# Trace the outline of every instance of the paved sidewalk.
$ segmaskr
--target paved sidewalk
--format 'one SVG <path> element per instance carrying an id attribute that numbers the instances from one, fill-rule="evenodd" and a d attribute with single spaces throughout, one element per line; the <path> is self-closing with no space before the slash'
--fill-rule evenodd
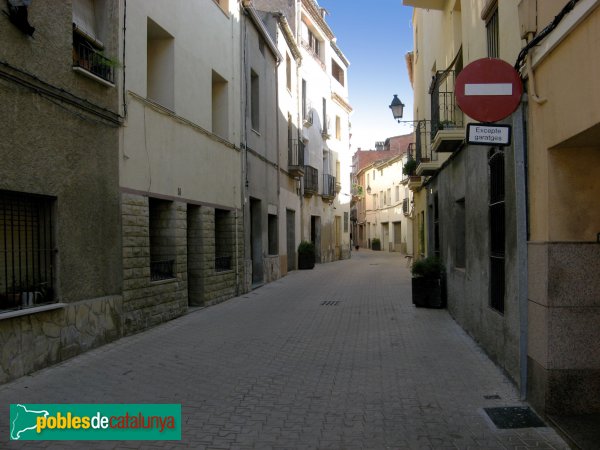
<path id="1" fill-rule="evenodd" d="M 432 449 L 568 448 L 550 427 L 498 431 L 483 412 L 484 406 L 521 406 L 516 389 L 444 310 L 414 309 L 410 296 L 410 275 L 401 255 L 359 250 L 349 260 L 317 266 L 313 271 L 298 271 L 239 298 L 195 312 L 141 334 L 135 335 L 0 387 L 0 446 L 12 448 L 237 448 Z M 8 442 L 8 403 L 182 403 L 183 427 L 181 442 Z M 500 399 L 485 400 L 488 395 L 498 395 Z"/>

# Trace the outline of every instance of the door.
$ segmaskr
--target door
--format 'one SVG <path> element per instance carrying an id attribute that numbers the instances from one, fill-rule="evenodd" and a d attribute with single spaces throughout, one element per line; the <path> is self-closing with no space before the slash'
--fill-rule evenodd
<path id="1" fill-rule="evenodd" d="M 252 269 L 252 283 L 261 283 L 263 282 L 262 231 L 261 201 L 256 199 L 251 199 L 250 202 L 251 230 L 251 247 Z"/>
<path id="2" fill-rule="evenodd" d="M 291 210 L 286 210 L 286 225 L 287 247 L 287 263 L 288 271 L 295 270 L 296 268 L 296 249 L 295 242 L 296 244 L 295 222 L 295 211 Z"/>
<path id="3" fill-rule="evenodd" d="M 401 226 L 401 222 L 394 222 L 393 225 L 394 238 L 394 242 L 393 251 L 399 252 L 402 251 L 402 245 Z"/>

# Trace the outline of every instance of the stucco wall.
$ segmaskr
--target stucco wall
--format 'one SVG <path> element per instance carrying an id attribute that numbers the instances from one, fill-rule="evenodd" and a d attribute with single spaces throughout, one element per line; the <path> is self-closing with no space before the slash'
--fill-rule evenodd
<path id="1" fill-rule="evenodd" d="M 513 212 L 515 207 L 513 151 L 510 147 L 505 148 L 505 208 L 506 213 L 505 264 L 505 289 L 504 314 L 499 313 L 490 307 L 490 271 L 489 188 L 488 147 L 471 146 L 465 148 L 426 185 L 428 193 L 428 205 L 433 206 L 433 194 L 438 193 L 440 220 L 440 252 L 447 274 L 448 309 L 465 330 L 476 340 L 496 363 L 503 367 L 515 382 L 519 381 L 519 327 L 516 263 L 516 226 Z M 456 201 L 464 198 L 465 209 L 465 268 L 456 267 L 456 242 L 455 216 L 457 212 Z M 429 209 L 428 253 L 433 253 L 433 238 L 432 209 Z"/>
<path id="2" fill-rule="evenodd" d="M 70 2 L 54 2 L 41 0 L 32 3 L 29 9 L 29 21 L 36 29 L 33 39 L 26 36 L 10 23 L 4 14 L 0 19 L 0 59 L 6 63 L 0 70 L 26 83 L 17 83 L 0 77 L 0 116 L 3 120 L 0 143 L 0 189 L 52 196 L 52 226 L 54 237 L 53 289 L 57 300 L 67 305 L 49 312 L 37 312 L 34 307 L 27 315 L 9 318 L 0 316 L 0 332 L 3 349 L 0 361 L 0 382 L 4 382 L 68 358 L 121 336 L 120 320 L 122 277 L 121 263 L 120 206 L 118 187 L 118 124 L 102 118 L 92 111 L 105 113 L 115 120 L 118 100 L 118 88 L 108 87 L 73 71 L 72 12 Z M 106 12 L 111 21 L 103 38 L 107 55 L 115 56 L 119 21 L 115 2 L 105 2 Z M 41 88 L 39 92 L 27 87 L 27 82 Z"/>

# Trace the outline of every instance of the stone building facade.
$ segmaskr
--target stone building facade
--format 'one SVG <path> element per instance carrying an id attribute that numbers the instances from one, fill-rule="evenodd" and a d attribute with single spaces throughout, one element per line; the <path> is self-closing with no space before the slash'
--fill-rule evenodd
<path id="1" fill-rule="evenodd" d="M 0 248 L 0 379 L 0 384 L 116 339 L 122 335 L 121 225 L 118 172 L 118 132 L 121 121 L 119 106 L 119 81 L 114 67 L 107 57 L 118 59 L 118 1 L 105 1 L 92 12 L 98 19 L 91 28 L 83 19 L 76 4 L 39 0 L 27 7 L 28 25 L 4 14 L 0 15 L 0 114 L 3 122 L 0 132 Z"/>

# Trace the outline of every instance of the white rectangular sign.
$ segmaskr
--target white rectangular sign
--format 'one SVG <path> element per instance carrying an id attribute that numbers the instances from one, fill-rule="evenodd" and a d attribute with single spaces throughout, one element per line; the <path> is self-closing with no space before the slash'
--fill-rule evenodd
<path id="1" fill-rule="evenodd" d="M 475 96 L 479 95 L 492 96 L 508 96 L 512 95 L 512 83 L 482 83 L 480 84 L 472 83 L 470 84 L 465 84 L 465 96 Z"/>
<path id="2" fill-rule="evenodd" d="M 494 125 L 474 123 L 470 123 L 467 127 L 467 143 L 474 145 L 503 146 L 511 145 L 511 125 Z"/>

